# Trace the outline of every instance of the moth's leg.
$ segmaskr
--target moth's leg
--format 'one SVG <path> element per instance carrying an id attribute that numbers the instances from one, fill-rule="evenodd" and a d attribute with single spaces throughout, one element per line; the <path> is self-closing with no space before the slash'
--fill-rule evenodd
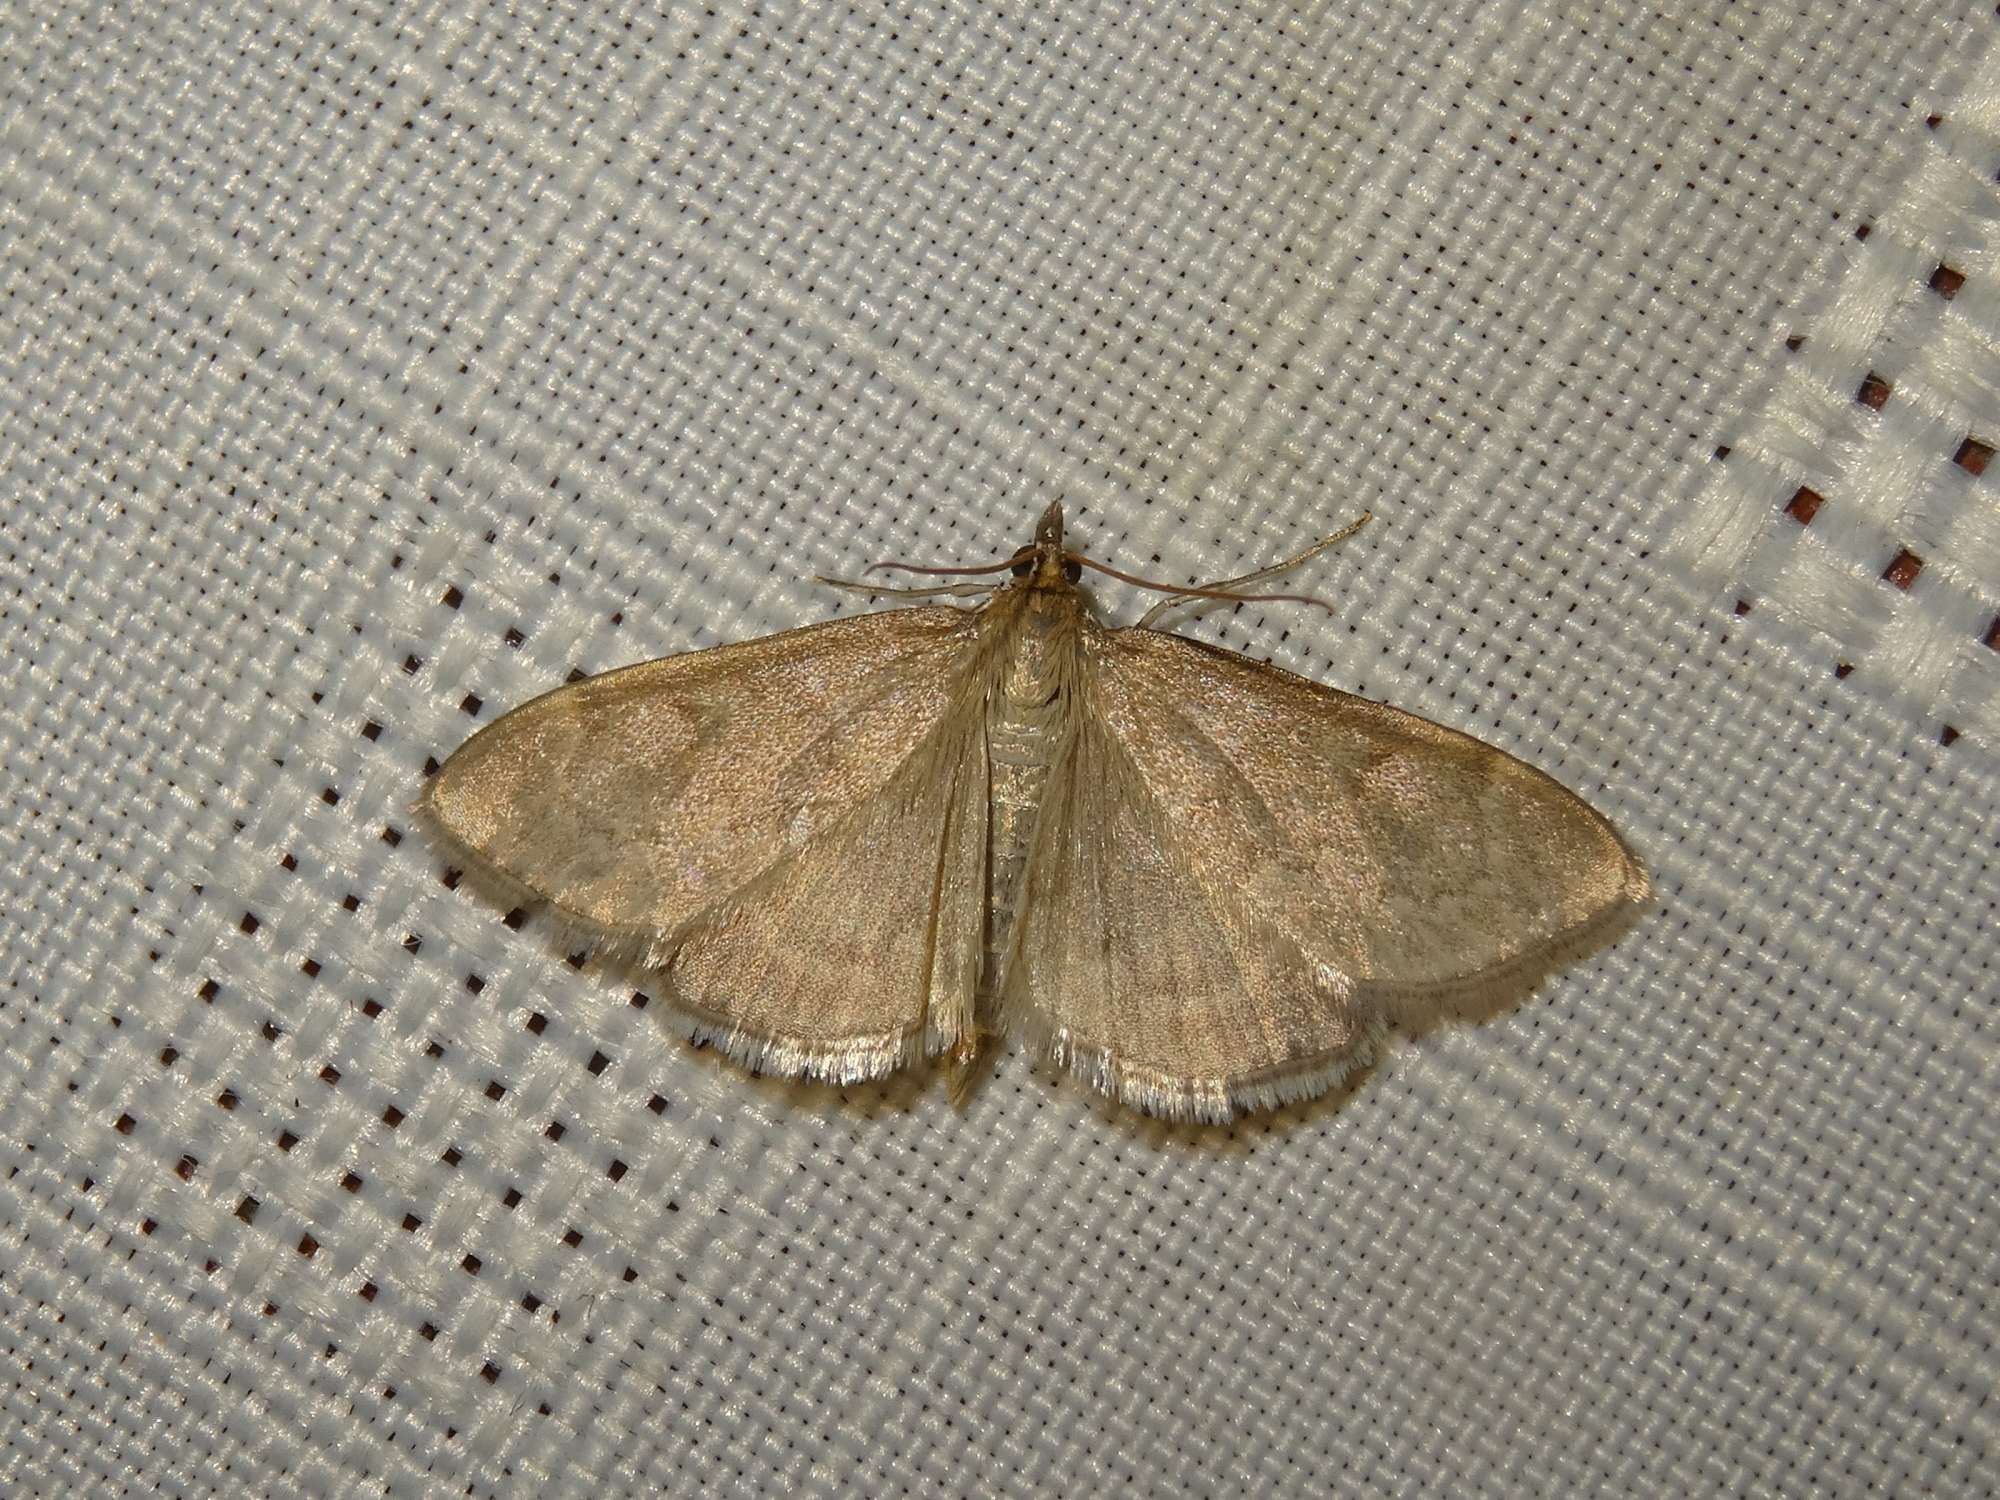
<path id="1" fill-rule="evenodd" d="M 1294 570 L 1354 535 L 1372 519 L 1372 513 L 1364 511 L 1358 518 L 1335 533 L 1323 538 L 1298 554 L 1241 576 L 1195 586 L 1205 593 L 1232 592 Z M 1158 602 L 1137 621 L 1137 628 L 1149 628 L 1155 620 L 1177 606 L 1201 602 L 1198 595 L 1178 595 Z"/>

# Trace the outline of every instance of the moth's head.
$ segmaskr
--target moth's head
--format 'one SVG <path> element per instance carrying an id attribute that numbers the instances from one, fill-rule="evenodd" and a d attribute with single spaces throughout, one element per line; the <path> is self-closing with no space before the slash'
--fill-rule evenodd
<path id="1" fill-rule="evenodd" d="M 1032 589 L 1069 589 L 1081 575 L 1081 564 L 1064 549 L 1064 518 L 1060 501 L 1049 504 L 1038 521 L 1033 543 L 1014 556 L 1012 567 L 1013 575 Z"/>

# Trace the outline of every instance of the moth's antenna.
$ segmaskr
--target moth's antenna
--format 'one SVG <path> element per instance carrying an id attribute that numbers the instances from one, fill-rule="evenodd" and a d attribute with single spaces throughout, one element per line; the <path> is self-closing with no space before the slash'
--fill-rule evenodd
<path id="1" fill-rule="evenodd" d="M 1178 587 L 1135 578 L 1086 559 L 1077 559 L 1086 565 L 1130 583 L 1174 595 L 1159 602 L 1136 622 L 1138 628 L 1149 628 L 1155 620 L 1170 610 L 1192 599 L 1208 598 L 1227 599 L 1236 602 L 1296 602 L 1317 605 L 1333 613 L 1333 607 L 1325 601 L 1314 597 L 1284 594 L 1247 594 L 1240 592 L 1241 587 L 1288 572 L 1312 560 L 1327 550 L 1351 537 L 1372 520 L 1372 512 L 1364 511 L 1357 519 L 1298 554 L 1247 574 L 1198 587 Z"/>
<path id="2" fill-rule="evenodd" d="M 1293 602 L 1318 605 L 1331 611 L 1333 607 L 1325 601 L 1310 596 L 1287 594 L 1243 594 L 1219 587 L 1201 586 L 1182 586 L 1145 579 L 1075 553 L 1067 553 L 1068 559 L 1092 570 L 1134 586 L 1174 595 L 1173 599 L 1164 601 L 1149 614 L 1191 598 L 1225 599 L 1240 602 Z"/>
<path id="3" fill-rule="evenodd" d="M 1338 531 L 1322 539 L 1300 553 L 1245 575 L 1211 584 L 1205 586 L 1217 589 L 1234 589 L 1288 572 L 1312 560 L 1330 548 L 1350 538 L 1372 520 L 1372 512 L 1364 511 L 1359 517 Z"/>
<path id="4" fill-rule="evenodd" d="M 941 566 L 919 565 L 893 560 L 877 561 L 863 570 L 864 574 L 880 570 L 890 569 L 931 576 L 964 576 L 994 573 L 1009 569 L 1034 556 L 1034 549 L 1030 547 L 1019 550 L 1010 557 L 992 564 L 975 566 Z"/>
<path id="5" fill-rule="evenodd" d="M 919 587 L 902 587 L 833 578 L 823 575 L 814 575 L 814 581 L 823 585 L 869 596 L 888 595 L 904 597 L 935 597 L 942 596 L 967 597 L 991 593 L 996 585 L 969 583 Z"/>

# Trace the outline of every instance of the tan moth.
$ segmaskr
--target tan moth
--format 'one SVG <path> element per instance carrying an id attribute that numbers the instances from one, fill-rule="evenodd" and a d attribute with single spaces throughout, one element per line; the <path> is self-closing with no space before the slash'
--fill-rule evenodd
<path id="1" fill-rule="evenodd" d="M 900 593 L 982 595 L 979 604 L 902 606 L 619 669 L 548 692 L 472 735 L 433 778 L 423 804 L 456 857 L 508 896 L 546 901 L 571 938 L 639 967 L 689 1033 L 766 1072 L 852 1082 L 948 1051 L 965 1074 L 985 1036 L 1011 1034 L 1121 1101 L 1164 1118 L 1218 1120 L 1322 1092 L 1371 1056 L 1384 1026 L 1507 989 L 1592 944 L 1648 893 L 1647 876 L 1603 818 L 1548 776 L 1465 734 L 1165 631 L 1102 625 L 1075 584 L 1082 566 L 1141 583 L 1065 548 L 1061 507 L 1049 507 L 1030 545 L 991 567 L 915 571 L 1009 576 Z M 1325 544 L 1274 568 L 1169 598 L 1247 598 L 1238 589 L 1314 556 Z"/>

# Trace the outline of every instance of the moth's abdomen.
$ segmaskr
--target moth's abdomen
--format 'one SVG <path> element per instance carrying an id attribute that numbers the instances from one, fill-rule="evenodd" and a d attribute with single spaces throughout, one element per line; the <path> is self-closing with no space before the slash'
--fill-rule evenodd
<path id="1" fill-rule="evenodd" d="M 1073 596 L 1059 601 L 1072 609 L 1026 607 L 1018 618 L 996 687 L 989 700 L 986 730 L 991 781 L 988 906 L 982 987 L 990 993 L 998 981 L 1017 911 L 1027 860 L 1052 763 L 1067 730 L 1074 689 L 1073 655 L 1075 640 Z"/>
<path id="2" fill-rule="evenodd" d="M 989 761 L 991 778 L 990 863 L 985 979 L 992 983 L 1012 925 L 1033 832 L 1047 782 L 1050 751 L 1056 739 L 1055 728 L 996 712 L 989 722 Z"/>

